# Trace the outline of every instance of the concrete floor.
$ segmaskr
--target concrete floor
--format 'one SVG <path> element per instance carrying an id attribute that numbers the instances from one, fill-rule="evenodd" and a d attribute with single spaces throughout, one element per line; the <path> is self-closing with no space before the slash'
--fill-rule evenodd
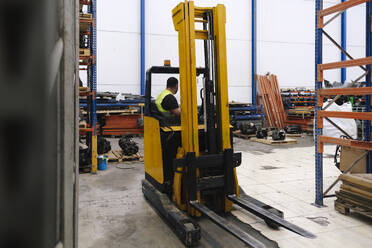
<path id="1" fill-rule="evenodd" d="M 334 198 L 325 199 L 326 207 L 318 208 L 310 204 L 314 202 L 314 149 L 312 137 L 306 136 L 298 139 L 299 143 L 295 145 L 270 146 L 240 139 L 234 139 L 235 151 L 242 151 L 243 159 L 242 165 L 237 170 L 239 183 L 246 193 L 258 199 L 283 211 L 286 219 L 318 235 L 316 239 L 306 239 L 282 228 L 278 230 L 273 230 L 267 227 L 263 221 L 243 210 L 237 209 L 232 212 L 238 219 L 248 224 L 259 231 L 268 238 L 275 241 L 281 247 L 372 247 L 372 221 L 355 214 L 347 216 L 340 214 L 333 209 Z M 84 174 L 80 175 L 79 236 L 79 247 L 86 248 L 149 247 L 184 247 L 175 235 L 143 198 L 140 181 L 144 178 L 143 163 L 137 163 L 110 164 L 109 169 L 96 175 Z M 211 226 L 213 232 L 205 233 L 200 247 L 244 247 L 240 241 L 236 241 L 217 226 Z M 337 178 L 339 172 L 333 164 L 333 158 L 334 148 L 330 146 L 325 148 L 324 171 L 324 182 L 325 188 Z M 143 139 L 135 139 L 140 144 L 143 155 Z M 202 218 L 202 227 L 210 225 Z M 112 145 L 115 150 L 117 140 L 112 140 Z M 214 241 L 208 242 L 206 237 L 212 237 Z"/>

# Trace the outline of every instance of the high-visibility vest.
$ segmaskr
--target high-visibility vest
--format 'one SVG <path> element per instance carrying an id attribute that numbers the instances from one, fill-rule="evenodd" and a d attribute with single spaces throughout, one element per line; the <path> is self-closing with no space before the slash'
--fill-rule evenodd
<path id="1" fill-rule="evenodd" d="M 163 99 L 168 95 L 173 93 L 167 89 L 165 90 L 159 95 L 155 101 L 155 103 L 159 111 L 163 113 L 170 113 L 170 111 L 164 109 L 161 104 L 162 104 Z"/>

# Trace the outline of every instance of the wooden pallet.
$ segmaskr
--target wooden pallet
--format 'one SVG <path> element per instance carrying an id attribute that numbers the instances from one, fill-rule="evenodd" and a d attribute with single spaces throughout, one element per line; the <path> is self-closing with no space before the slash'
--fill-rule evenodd
<path id="1" fill-rule="evenodd" d="M 256 136 L 255 134 L 248 135 L 246 134 L 242 134 L 240 130 L 235 131 L 233 133 L 234 137 L 236 137 L 244 139 L 249 139 Z"/>
<path id="2" fill-rule="evenodd" d="M 85 20 L 92 21 L 93 19 L 93 18 L 92 14 L 88 13 L 79 13 L 79 16 L 80 20 Z"/>
<path id="3" fill-rule="evenodd" d="M 342 214 L 347 215 L 352 211 L 360 214 L 367 217 L 372 218 L 372 211 L 358 206 L 356 206 L 347 202 L 337 199 L 336 201 L 335 199 L 334 206 L 335 210 Z"/>
<path id="4" fill-rule="evenodd" d="M 84 48 L 80 48 L 79 52 L 79 56 L 82 56 L 86 57 L 90 56 L 90 49 Z"/>
<path id="5" fill-rule="evenodd" d="M 298 143 L 297 139 L 286 138 L 285 140 L 279 140 L 277 141 L 272 139 L 272 137 L 268 137 L 267 139 L 259 139 L 255 137 L 254 137 L 250 139 L 252 141 L 269 145 L 275 145 L 290 144 L 294 144 Z"/>
<path id="6" fill-rule="evenodd" d="M 286 137 L 302 137 L 303 134 L 287 134 L 286 132 Z"/>
<path id="7" fill-rule="evenodd" d="M 116 150 L 118 151 L 110 151 L 110 152 L 106 154 L 104 154 L 108 156 L 108 162 L 116 162 L 133 161 L 143 161 L 143 159 L 142 155 L 138 152 L 138 153 L 131 156 L 127 156 L 123 154 L 121 150 Z"/>

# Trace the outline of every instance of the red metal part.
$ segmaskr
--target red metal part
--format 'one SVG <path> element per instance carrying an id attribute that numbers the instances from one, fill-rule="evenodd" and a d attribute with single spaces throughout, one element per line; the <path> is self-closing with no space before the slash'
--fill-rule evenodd
<path id="1" fill-rule="evenodd" d="M 97 123 L 97 133 L 99 134 L 111 136 L 111 135 L 116 136 L 130 134 L 143 134 L 143 127 L 139 126 L 138 121 L 138 119 L 142 117 L 141 116 L 140 114 L 133 114 L 129 115 L 106 115 L 99 117 L 104 119 L 105 126 L 102 127 L 102 132 L 100 126 L 98 122 Z M 80 135 L 84 135 L 87 133 L 81 132 L 80 131 Z"/>

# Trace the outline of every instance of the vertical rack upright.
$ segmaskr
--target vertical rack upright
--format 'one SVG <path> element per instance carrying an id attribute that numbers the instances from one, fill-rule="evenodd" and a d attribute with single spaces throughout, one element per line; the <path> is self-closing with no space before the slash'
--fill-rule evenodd
<path id="1" fill-rule="evenodd" d="M 80 0 L 80 5 L 87 5 L 87 15 L 80 13 L 80 35 L 84 35 L 87 36 L 86 49 L 80 49 L 79 64 L 81 70 L 87 71 L 87 87 L 88 89 L 86 93 L 79 92 L 81 96 L 87 96 L 88 128 L 84 130 L 89 133 L 87 136 L 89 140 L 88 140 L 91 156 L 92 165 L 91 170 L 92 174 L 97 172 L 97 136 L 96 125 L 97 121 L 96 110 L 96 101 L 97 79 L 97 40 L 96 17 L 96 12 L 97 8 L 96 6 L 97 0 Z"/>
<path id="2" fill-rule="evenodd" d="M 371 110 L 371 97 L 372 91 L 370 66 L 372 63 L 372 34 L 371 30 L 372 4 L 369 0 L 351 0 L 345 1 L 323 10 L 323 0 L 316 0 L 315 5 L 316 12 L 315 25 L 315 84 L 316 96 L 315 119 L 315 205 L 319 206 L 323 206 L 323 200 L 325 196 L 323 192 L 323 149 L 324 143 L 335 144 L 369 151 L 366 167 L 366 173 L 372 173 L 372 165 L 371 161 L 372 157 L 371 126 L 372 115 Z M 362 4 L 366 3 L 366 58 L 355 59 L 336 42 L 323 28 L 341 13 L 352 7 Z M 323 119 L 329 121 L 328 117 L 335 118 L 342 118 L 357 119 L 365 121 L 365 135 L 364 140 L 344 139 L 324 136 L 322 135 Z M 366 87 L 327 89 L 322 89 L 323 75 L 324 70 L 347 68 L 346 67 L 358 66 L 364 70 L 364 73 L 353 82 L 357 82 L 366 77 Z M 329 107 L 332 102 L 323 108 L 323 101 L 325 97 L 335 97 L 334 99 L 340 96 L 365 96 L 366 112 L 362 113 L 330 111 L 324 111 Z M 327 38 L 343 52 L 349 60 L 338 62 L 323 64 L 323 35 Z M 334 13 L 334 17 L 330 18 L 326 23 L 323 18 Z M 341 127 L 337 127 L 341 131 Z"/>

